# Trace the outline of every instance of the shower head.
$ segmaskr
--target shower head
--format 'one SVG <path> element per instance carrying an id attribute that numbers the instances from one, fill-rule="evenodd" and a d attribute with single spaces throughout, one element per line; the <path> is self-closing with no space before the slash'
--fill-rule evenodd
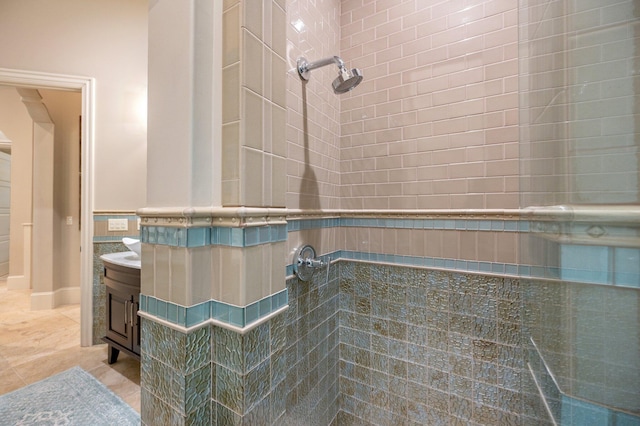
<path id="1" fill-rule="evenodd" d="M 362 74 L 360 70 L 356 68 L 350 71 L 345 68 L 341 68 L 338 77 L 334 80 L 332 84 L 334 91 L 334 93 L 339 94 L 345 93 L 353 89 L 361 82 L 363 78 Z"/>
<path id="2" fill-rule="evenodd" d="M 325 66 L 334 63 L 338 66 L 339 74 L 332 84 L 335 93 L 338 94 L 346 93 L 354 88 L 362 81 L 363 77 L 362 72 L 356 68 L 349 71 L 340 57 L 334 56 L 313 62 L 308 62 L 304 57 L 300 57 L 297 62 L 297 69 L 300 76 L 303 80 L 308 81 L 310 77 L 311 70 Z"/>

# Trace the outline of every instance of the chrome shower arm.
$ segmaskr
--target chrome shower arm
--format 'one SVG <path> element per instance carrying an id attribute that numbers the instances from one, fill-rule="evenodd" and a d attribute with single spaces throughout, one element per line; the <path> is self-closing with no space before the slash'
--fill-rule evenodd
<path id="1" fill-rule="evenodd" d="M 330 57 L 312 62 L 306 63 L 306 67 L 305 69 L 309 71 L 328 65 L 335 63 L 339 68 L 344 68 L 344 63 L 341 58 L 337 56 L 332 56 L 334 57 Z"/>
<path id="2" fill-rule="evenodd" d="M 301 79 L 308 81 L 311 75 L 311 70 L 319 68 L 327 65 L 334 64 L 338 67 L 338 76 L 332 83 L 334 93 L 339 94 L 345 93 L 351 90 L 361 82 L 363 77 L 361 71 L 356 68 L 350 71 L 346 67 L 342 59 L 337 56 L 334 56 L 312 62 L 308 62 L 305 57 L 299 57 L 297 61 L 297 70 Z"/>
<path id="3" fill-rule="evenodd" d="M 303 57 L 299 58 L 297 64 L 297 69 L 299 74 L 304 80 L 308 81 L 310 77 L 310 72 L 311 70 L 323 67 L 327 65 L 336 64 L 341 70 L 345 68 L 344 62 L 340 57 L 336 56 L 329 57 L 319 60 L 313 62 L 309 62 Z"/>

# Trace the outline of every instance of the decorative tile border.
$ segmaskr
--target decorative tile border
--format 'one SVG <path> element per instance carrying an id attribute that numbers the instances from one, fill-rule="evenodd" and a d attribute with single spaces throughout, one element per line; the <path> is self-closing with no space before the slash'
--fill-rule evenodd
<path id="1" fill-rule="evenodd" d="M 454 218 L 394 217 L 333 217 L 291 218 L 288 222 L 273 224 L 260 223 L 255 226 L 233 227 L 186 227 L 143 225 L 141 234 L 142 242 L 181 247 L 200 247 L 210 245 L 219 245 L 235 247 L 244 247 L 286 241 L 288 232 L 317 229 L 349 227 L 504 232 L 533 233 L 543 236 L 557 228 L 562 229 L 563 223 L 523 220 L 517 215 L 511 214 L 505 219 L 495 219 L 496 213 L 490 220 L 471 216 L 467 219 Z M 557 267 L 460 260 L 456 259 L 398 255 L 341 250 L 319 256 L 322 261 L 352 260 L 385 263 L 403 266 L 444 269 L 462 272 L 483 273 L 533 278 L 564 279 L 578 282 L 640 287 L 640 271 L 633 270 L 629 273 L 613 273 L 616 280 L 610 281 L 602 279 L 601 275 L 611 273 L 598 270 L 576 274 L 577 268 L 570 262 Z M 182 327 L 192 327 L 210 319 L 235 327 L 244 328 L 286 305 L 288 297 L 281 292 L 244 307 L 230 305 L 212 300 L 192 307 L 181 307 L 146 295 L 143 304 L 145 312 Z M 580 250 L 586 250 L 584 245 L 562 244 L 567 259 L 574 259 Z M 612 247 L 612 251 L 624 250 L 625 257 L 640 258 L 640 249 Z M 285 265 L 287 278 L 293 275 L 293 264 Z M 622 269 L 624 262 L 615 259 L 614 269 Z M 586 246 L 591 251 L 604 250 L 608 247 Z"/>
<path id="2" fill-rule="evenodd" d="M 140 295 L 140 310 L 148 314 L 183 328 L 192 328 L 211 320 L 219 324 L 225 324 L 242 329 L 251 327 L 271 314 L 287 306 L 288 302 L 288 290 L 286 289 L 243 307 L 212 300 L 188 307 L 179 305 L 146 295 Z"/>
<path id="3" fill-rule="evenodd" d="M 209 227 L 214 225 L 222 227 L 245 227 L 286 224 L 287 209 L 281 208 L 235 207 L 162 207 L 158 208 L 146 207 L 137 210 L 137 214 L 141 217 L 142 226 L 194 227 Z"/>
<path id="4" fill-rule="evenodd" d="M 186 247 L 190 248 L 217 245 L 236 247 L 248 247 L 263 244 L 286 241 L 287 237 L 287 225 L 271 225 L 267 226 L 243 227 L 195 227 L 187 228 L 156 226 L 141 226 L 141 239 L 143 243 L 156 244 L 178 247 Z"/>

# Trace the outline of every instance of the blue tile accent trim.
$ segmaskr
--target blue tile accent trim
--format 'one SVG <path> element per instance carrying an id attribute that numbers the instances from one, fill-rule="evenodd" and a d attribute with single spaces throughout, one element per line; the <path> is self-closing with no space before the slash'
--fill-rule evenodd
<path id="1" fill-rule="evenodd" d="M 247 247 L 270 243 L 287 241 L 287 225 L 279 225 L 237 228 L 229 227 L 205 227 L 181 228 L 143 225 L 141 229 L 141 240 L 145 243 L 191 248 L 212 245 L 219 245 L 235 247 Z"/>
<path id="2" fill-rule="evenodd" d="M 520 265 L 485 262 L 467 261 L 457 259 L 453 259 L 422 257 L 361 252 L 357 251 L 340 250 L 320 256 L 320 259 L 325 262 L 329 261 L 346 260 L 356 260 L 389 263 L 406 266 L 438 268 L 456 270 L 466 272 L 479 272 L 492 273 L 504 275 L 522 275 L 521 272 L 528 272 L 530 269 L 525 269 Z M 293 276 L 293 265 L 286 265 L 286 276 Z"/>
<path id="3" fill-rule="evenodd" d="M 603 284 L 609 284 L 619 286 L 640 288 L 640 273 L 621 274 L 617 273 L 617 282 L 602 280 L 600 271 L 578 270 L 569 268 L 543 267 L 527 265 L 472 261 L 456 259 L 422 257 L 363 252 L 355 251 L 340 250 L 319 257 L 326 262 L 330 259 L 334 261 L 342 259 L 389 263 L 398 265 L 419 267 L 438 268 L 467 272 L 474 272 L 524 277 L 529 278 L 564 279 L 576 282 Z M 285 274 L 289 276 L 293 275 L 293 265 L 286 265 Z M 634 261 L 636 253 L 626 255 Z"/>
<path id="4" fill-rule="evenodd" d="M 242 328 L 247 326 L 274 312 L 288 304 L 288 289 L 279 292 L 264 298 L 247 306 L 241 307 L 214 300 L 187 307 L 179 305 L 146 295 L 140 294 L 140 310 L 174 324 L 187 328 L 192 327 L 212 319 Z"/>
<path id="5" fill-rule="evenodd" d="M 603 284 L 612 283 L 601 278 L 602 271 L 581 270 L 569 268 L 543 267 L 527 265 L 472 261 L 455 259 L 422 257 L 340 250 L 320 256 L 321 261 L 354 260 L 390 263 L 398 265 L 420 267 L 439 268 L 467 272 L 475 272 L 524 277 L 529 278 L 564 279 L 576 282 Z M 611 285 L 640 288 L 640 273 L 634 272 L 627 274 L 617 273 L 616 282 Z M 634 261 L 639 254 L 625 251 L 623 261 Z M 293 276 L 293 265 L 289 264 L 285 268 L 286 276 Z"/>
<path id="6" fill-rule="evenodd" d="M 580 245 L 576 244 L 560 244 L 561 266 L 539 266 L 516 264 L 507 264 L 449 259 L 403 256 L 374 253 L 341 251 L 331 255 L 334 260 L 340 258 L 391 263 L 402 265 L 443 268 L 462 271 L 512 275 L 526 277 L 552 279 L 560 279 L 577 282 L 601 284 L 640 288 L 640 249 L 634 248 Z M 290 220 L 287 225 L 288 232 L 310 229 L 333 227 L 358 227 L 404 229 L 463 230 L 478 231 L 527 233 L 531 232 L 560 231 L 564 223 L 517 220 L 418 219 L 374 218 L 332 218 L 330 219 L 308 219 Z M 293 275 L 292 265 L 286 265 L 286 276 Z M 609 232 L 624 232 L 611 228 Z"/>
<path id="7" fill-rule="evenodd" d="M 287 230 L 291 232 L 309 229 L 315 229 L 335 227 L 358 227 L 381 228 L 410 229 L 459 230 L 474 230 L 515 232 L 522 232 L 529 229 L 529 223 L 526 221 L 514 220 L 480 220 L 454 219 L 399 219 L 391 218 L 387 219 L 371 218 L 330 218 L 326 219 L 299 219 L 289 220 L 287 224 Z"/>
<path id="8" fill-rule="evenodd" d="M 354 220 L 353 219 L 341 218 L 324 218 L 322 219 L 311 219 L 293 220 L 289 220 L 287 224 L 287 229 L 289 232 L 310 229 L 327 228 L 343 226 L 340 221 Z M 370 220 L 369 218 L 364 220 Z"/>

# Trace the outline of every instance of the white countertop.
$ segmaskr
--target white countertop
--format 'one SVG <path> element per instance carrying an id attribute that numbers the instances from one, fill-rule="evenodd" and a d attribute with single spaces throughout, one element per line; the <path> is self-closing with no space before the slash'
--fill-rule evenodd
<path id="1" fill-rule="evenodd" d="M 104 261 L 121 266 L 128 267 L 136 269 L 141 269 L 141 259 L 136 253 L 132 251 L 122 252 L 106 254 L 99 257 Z"/>

